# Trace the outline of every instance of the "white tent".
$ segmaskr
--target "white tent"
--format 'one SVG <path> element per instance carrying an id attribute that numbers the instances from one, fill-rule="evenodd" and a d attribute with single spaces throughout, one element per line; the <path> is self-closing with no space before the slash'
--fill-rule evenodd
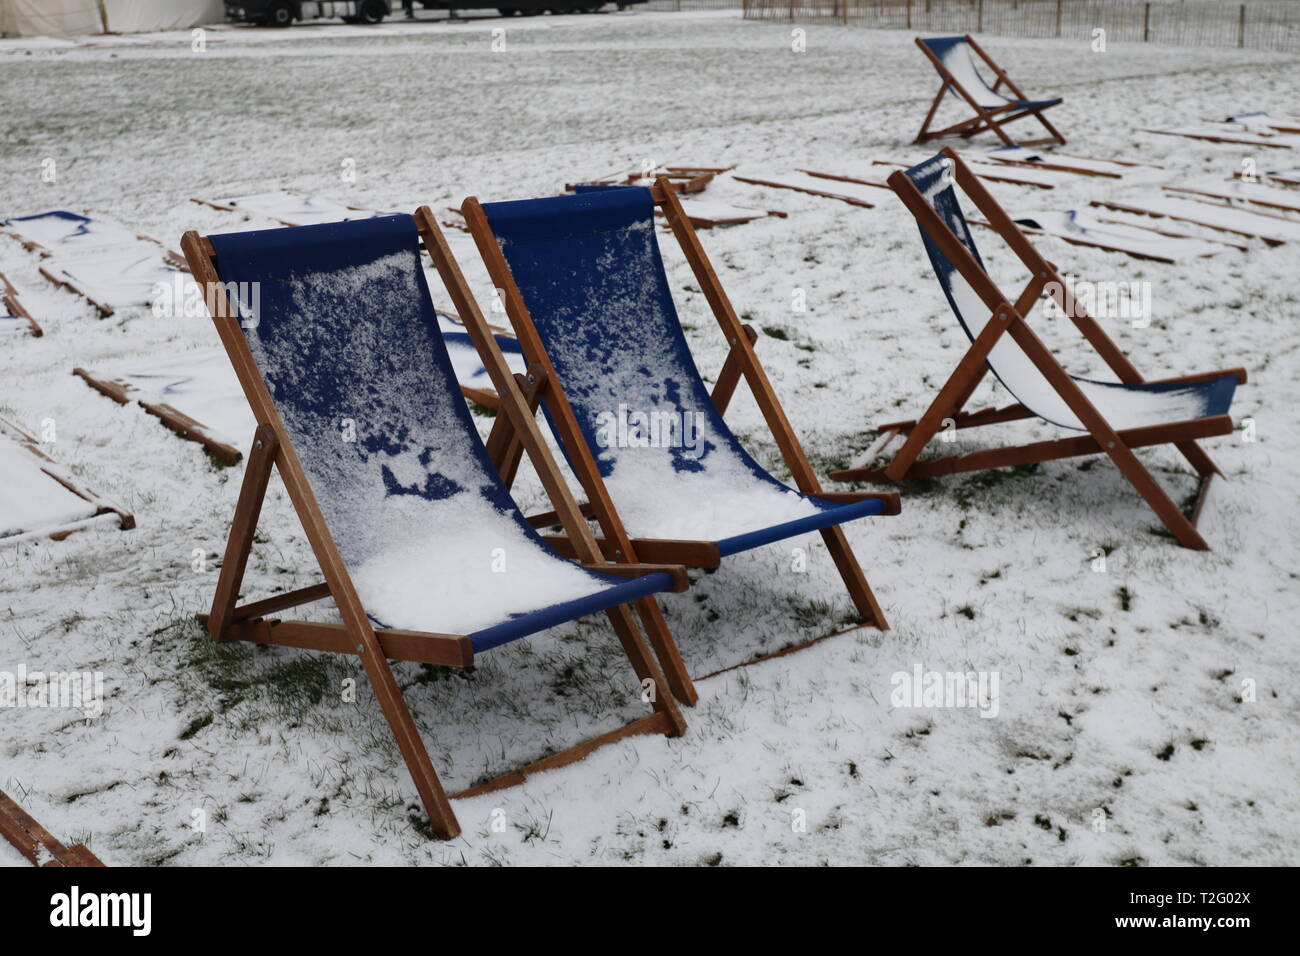
<path id="1" fill-rule="evenodd" d="M 147 32 L 185 28 L 224 20 L 222 0 L 0 0 L 0 36 L 49 36 Z"/>

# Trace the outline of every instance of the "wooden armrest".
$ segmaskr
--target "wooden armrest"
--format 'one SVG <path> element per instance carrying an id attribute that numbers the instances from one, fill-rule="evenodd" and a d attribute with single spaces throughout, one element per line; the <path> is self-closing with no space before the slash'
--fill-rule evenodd
<path id="1" fill-rule="evenodd" d="M 899 493 L 894 491 L 876 492 L 865 491 L 861 492 L 818 492 L 814 497 L 840 504 L 851 504 L 870 499 L 881 499 L 885 505 L 884 515 L 898 515 L 901 511 L 901 499 Z"/>
<path id="2" fill-rule="evenodd" d="M 670 590 L 674 592 L 684 592 L 690 584 L 684 566 L 665 564 L 600 562 L 583 564 L 586 569 L 620 577 L 635 578 L 654 573 L 667 573 L 673 577 L 673 585 Z"/>

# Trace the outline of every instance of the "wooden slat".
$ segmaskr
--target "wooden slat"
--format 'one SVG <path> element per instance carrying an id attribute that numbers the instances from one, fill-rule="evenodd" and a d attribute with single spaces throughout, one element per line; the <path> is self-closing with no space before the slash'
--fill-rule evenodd
<path id="1" fill-rule="evenodd" d="M 550 756 L 536 761 L 486 782 L 453 794 L 456 799 L 473 797 L 520 785 L 533 775 L 573 764 L 582 760 L 601 747 L 638 735 L 671 734 L 671 723 L 665 714 L 656 711 L 627 725 Z"/>

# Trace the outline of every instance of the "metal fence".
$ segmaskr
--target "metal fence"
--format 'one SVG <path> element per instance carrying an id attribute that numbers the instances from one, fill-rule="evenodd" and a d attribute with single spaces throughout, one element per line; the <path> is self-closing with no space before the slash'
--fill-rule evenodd
<path id="1" fill-rule="evenodd" d="M 1026 37 L 1095 38 L 1094 30 L 1104 30 L 1107 42 L 1148 42 L 1173 45 L 1246 48 L 1300 53 L 1300 3 L 1295 0 L 1253 0 L 1243 3 L 1207 0 L 976 0 L 742 0 L 746 19 L 827 20 L 876 27 L 947 33 L 984 33 Z"/>

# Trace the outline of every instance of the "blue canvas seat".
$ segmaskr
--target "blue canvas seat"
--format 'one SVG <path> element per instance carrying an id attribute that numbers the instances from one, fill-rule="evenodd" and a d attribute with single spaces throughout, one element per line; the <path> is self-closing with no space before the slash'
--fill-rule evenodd
<path id="1" fill-rule="evenodd" d="M 631 606 L 646 618 L 653 594 L 686 586 L 683 568 L 606 562 L 580 517 L 500 349 L 473 299 L 430 210 L 423 206 L 417 213 L 200 238 L 188 232 L 182 244 L 258 424 L 207 626 L 215 640 L 243 640 L 359 655 L 438 835 L 449 838 L 460 830 L 387 662 L 391 658 L 467 668 L 480 652 L 598 611 L 606 612 L 654 713 L 584 745 L 556 754 L 475 790 L 517 783 L 528 772 L 580 759 L 596 745 L 640 733 L 680 734 L 686 726 L 670 693 L 694 696 L 688 677 L 667 681 L 637 625 Z M 552 551 L 519 512 L 480 438 L 461 391 L 421 265 L 422 242 L 453 298 L 500 401 L 579 547 L 579 563 Z M 272 465 L 279 471 L 326 582 L 238 606 L 237 600 Z M 278 620 L 274 612 L 325 598 L 334 599 L 342 624 Z M 652 627 L 651 638 L 660 654 L 675 653 L 670 634 Z"/>
<path id="2" fill-rule="evenodd" d="M 1231 432 L 1230 406 L 1236 389 L 1247 375 L 1239 368 L 1147 382 L 1075 296 L 1054 265 L 1044 259 L 956 152 L 946 149 L 938 156 L 889 177 L 889 184 L 917 219 L 926 252 L 947 302 L 971 344 L 921 419 L 881 425 L 879 438 L 862 465 L 831 473 L 839 481 L 899 481 L 992 468 L 1031 464 L 1087 454 L 1107 454 L 1184 547 L 1209 548 L 1195 527 L 1212 477 L 1221 473 L 1195 440 Z M 918 460 L 927 443 L 942 429 L 966 429 L 1033 417 L 1085 435 Z M 1113 372 L 1113 382 L 1069 375 L 1028 322 L 1046 293 Z M 1027 286 L 1016 296 L 1005 296 L 987 272 L 958 199 L 960 188 L 1029 273 Z M 1190 516 L 1182 513 L 1133 453 L 1134 448 L 1172 443 L 1200 475 L 1199 490 Z M 962 410 L 989 370 L 1018 401 L 1013 406 L 969 412 Z M 871 463 L 901 437 L 905 442 L 886 466 Z"/>
<path id="3" fill-rule="evenodd" d="M 716 409 L 690 352 L 668 286 L 654 232 L 654 205 L 648 189 L 628 186 L 551 198 L 484 204 L 486 215 L 628 532 L 638 538 L 717 540 L 722 556 L 861 517 L 883 513 L 886 505 L 879 498 L 838 505 L 792 489 L 766 472 L 741 445 Z"/>
<path id="4" fill-rule="evenodd" d="M 476 652 L 673 586 L 667 573 L 625 580 L 587 570 L 550 551 L 520 513 L 489 460 L 461 395 L 420 266 L 416 227 L 410 215 L 398 215 L 351 222 L 211 236 L 224 282 L 257 283 L 260 298 L 254 320 L 243 323 L 249 345 L 363 602 L 377 626 L 470 635 Z M 355 431 L 354 441 L 343 438 L 347 421 Z"/>
<path id="5" fill-rule="evenodd" d="M 1010 123 L 1029 116 L 1035 116 L 1051 135 L 1045 139 L 1019 141 L 1019 146 L 1046 143 L 1065 143 L 1065 138 L 1043 117 L 1043 111 L 1064 102 L 1060 97 L 1029 98 L 969 35 L 926 38 L 916 38 L 915 42 L 932 62 L 944 81 L 915 140 L 919 143 L 947 135 L 971 136 L 985 129 L 993 130 L 1008 146 L 1017 144 L 1003 128 Z M 975 109 L 976 117 L 937 131 L 930 131 L 929 126 L 946 90 Z M 991 86 L 976 64 L 977 54 L 997 78 Z"/>
<path id="6" fill-rule="evenodd" d="M 542 406 L 556 426 L 556 402 L 572 417 L 581 436 L 566 436 L 557 428 L 563 447 L 584 486 L 599 480 L 617 515 L 617 522 L 639 550 L 669 548 L 663 559 L 708 567 L 708 563 L 688 550 L 672 551 L 669 542 L 709 542 L 713 560 L 814 530 L 833 535 L 845 574 L 858 585 L 861 574 L 837 526 L 860 517 L 896 512 L 897 499 L 889 497 L 823 497 L 764 377 L 754 379 L 770 405 L 765 413 L 800 487 L 789 487 L 757 463 L 727 425 L 692 356 L 672 298 L 656 238 L 655 221 L 656 196 L 644 186 L 620 186 L 581 191 L 569 196 L 486 204 L 477 207 L 501 259 L 487 258 L 490 275 L 518 292 L 523 308 L 510 313 L 526 355 L 555 376 Z M 698 241 L 677 204 L 664 208 L 680 237 Z M 857 592 L 865 619 L 884 621 L 862 578 Z M 528 354 L 534 335 L 540 355 Z M 588 476 L 583 462 L 590 460 L 595 472 Z"/>

